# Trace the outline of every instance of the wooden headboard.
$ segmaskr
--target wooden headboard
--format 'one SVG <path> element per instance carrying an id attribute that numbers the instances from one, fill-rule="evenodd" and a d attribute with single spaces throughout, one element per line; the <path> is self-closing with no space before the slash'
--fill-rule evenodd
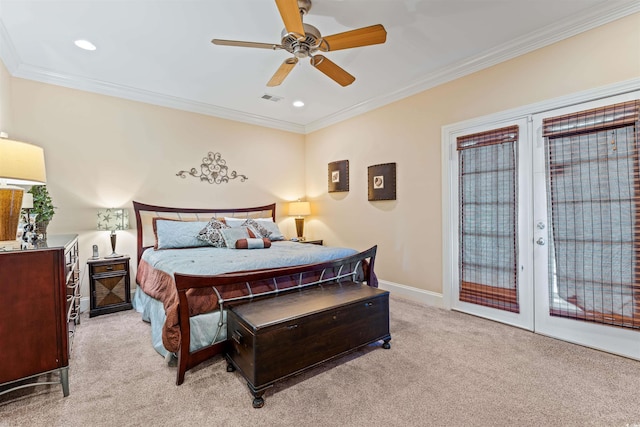
<path id="1" fill-rule="evenodd" d="M 145 249 L 153 246 L 155 239 L 152 226 L 152 220 L 157 217 L 187 221 L 208 221 L 213 217 L 259 218 L 266 218 L 271 217 L 275 222 L 276 212 L 276 203 L 268 205 L 248 208 L 237 208 L 233 209 L 227 208 L 222 209 L 202 208 L 182 208 L 159 206 L 144 204 L 139 202 L 133 201 L 136 222 L 137 234 L 137 261 L 139 262 Z"/>

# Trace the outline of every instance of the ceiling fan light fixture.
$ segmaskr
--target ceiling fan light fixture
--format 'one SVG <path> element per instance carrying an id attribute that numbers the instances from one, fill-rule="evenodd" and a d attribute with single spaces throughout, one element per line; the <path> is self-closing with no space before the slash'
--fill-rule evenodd
<path id="1" fill-rule="evenodd" d="M 91 51 L 92 51 L 96 50 L 96 46 L 94 44 L 87 40 L 82 39 L 74 40 L 74 44 L 78 47 L 84 50 Z"/>
<path id="2" fill-rule="evenodd" d="M 306 104 L 303 101 L 299 100 L 295 100 L 292 104 L 294 107 L 299 108 L 303 107 Z"/>

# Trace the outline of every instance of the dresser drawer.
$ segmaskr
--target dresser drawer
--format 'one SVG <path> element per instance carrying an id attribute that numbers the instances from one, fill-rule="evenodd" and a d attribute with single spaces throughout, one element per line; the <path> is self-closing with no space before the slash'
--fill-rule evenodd
<path id="1" fill-rule="evenodd" d="M 104 265 L 94 265 L 92 271 L 93 269 L 93 274 L 109 273 L 118 272 L 127 272 L 127 262 L 122 262 L 120 263 L 115 263 Z"/>

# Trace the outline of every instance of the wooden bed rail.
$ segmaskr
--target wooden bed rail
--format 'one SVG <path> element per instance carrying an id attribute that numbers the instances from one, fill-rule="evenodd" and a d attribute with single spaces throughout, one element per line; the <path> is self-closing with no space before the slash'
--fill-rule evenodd
<path id="1" fill-rule="evenodd" d="M 184 380 L 185 372 L 202 362 L 218 354 L 224 353 L 227 348 L 227 340 L 215 342 L 225 324 L 222 313 L 226 304 L 237 304 L 253 299 L 312 286 L 345 281 L 355 281 L 366 282 L 368 286 L 377 287 L 378 283 L 374 271 L 374 267 L 377 245 L 367 250 L 351 256 L 327 262 L 289 267 L 229 273 L 211 276 L 174 274 L 179 303 L 180 348 L 178 354 L 178 367 L 176 384 L 181 385 Z M 193 292 L 198 289 L 212 289 L 218 299 L 218 309 L 221 313 L 214 340 L 209 346 L 190 352 L 190 312 L 188 291 Z"/>

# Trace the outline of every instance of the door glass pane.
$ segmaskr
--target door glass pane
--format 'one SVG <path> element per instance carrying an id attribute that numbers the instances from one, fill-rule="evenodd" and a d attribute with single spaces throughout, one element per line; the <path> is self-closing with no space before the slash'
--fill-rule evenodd
<path id="1" fill-rule="evenodd" d="M 552 241 L 549 247 L 549 260 L 550 314 L 604 324 L 640 329 L 640 291 L 637 281 L 639 229 L 638 216 L 638 150 L 635 124 L 562 136 L 545 138 L 547 155 L 547 189 Z"/>
<path id="2" fill-rule="evenodd" d="M 512 140 L 505 143 L 497 143 L 490 145 L 479 145 L 459 151 L 459 208 L 460 252 L 459 256 L 460 284 L 459 300 L 517 313 L 519 312 L 517 289 L 516 212 L 516 142 Z"/>

